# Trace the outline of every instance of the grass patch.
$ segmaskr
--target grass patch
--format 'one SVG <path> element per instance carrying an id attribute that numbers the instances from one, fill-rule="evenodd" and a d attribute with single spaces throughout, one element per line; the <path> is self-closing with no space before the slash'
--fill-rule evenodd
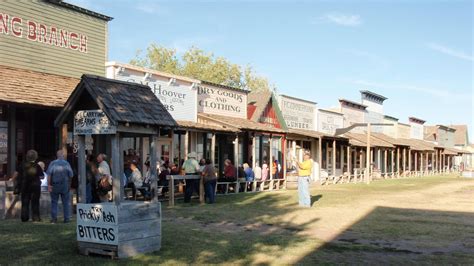
<path id="1" fill-rule="evenodd" d="M 474 186 L 474 181 L 447 176 L 375 181 L 371 184 L 346 184 L 311 188 L 311 193 L 319 199 L 312 208 L 298 208 L 297 203 L 297 192 L 293 190 L 263 193 L 230 195 L 218 197 L 215 205 L 185 204 L 179 203 L 174 207 L 163 206 L 163 228 L 162 251 L 141 255 L 133 258 L 115 261 L 100 257 L 78 256 L 76 245 L 75 224 L 22 223 L 15 219 L 0 222 L 0 264 L 32 265 L 45 264 L 113 265 L 118 264 L 136 265 L 151 264 L 178 265 L 187 264 L 300 264 L 305 265 L 342 263 L 346 264 L 387 263 L 428 263 L 473 264 L 474 230 L 474 209 L 466 203 L 466 212 L 458 212 L 410 209 L 409 198 L 404 202 L 398 202 L 399 198 L 414 192 L 427 197 L 448 197 L 452 200 L 462 196 L 455 191 L 470 191 Z M 359 211 L 353 207 L 362 204 L 367 205 L 380 197 L 397 199 L 396 207 L 377 206 L 362 218 L 353 220 L 349 228 L 335 228 L 344 214 L 353 215 Z M 438 195 L 428 194 L 429 189 L 437 186 L 450 184 L 454 186 L 452 193 L 445 191 Z M 327 242 L 321 241 L 319 228 L 326 228 L 337 233 L 337 237 Z"/>

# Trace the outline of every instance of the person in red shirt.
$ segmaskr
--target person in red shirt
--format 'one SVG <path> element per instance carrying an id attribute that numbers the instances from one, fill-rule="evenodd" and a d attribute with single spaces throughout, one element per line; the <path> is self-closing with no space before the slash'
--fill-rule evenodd
<path id="1" fill-rule="evenodd" d="M 226 159 L 224 162 L 225 167 L 224 170 L 224 177 L 226 180 L 226 182 L 233 182 L 237 180 L 236 173 L 237 169 L 236 168 L 229 159 Z"/>

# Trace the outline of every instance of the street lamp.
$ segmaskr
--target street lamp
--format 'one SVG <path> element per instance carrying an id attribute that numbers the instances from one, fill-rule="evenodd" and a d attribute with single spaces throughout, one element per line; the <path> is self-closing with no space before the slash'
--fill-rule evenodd
<path id="1" fill-rule="evenodd" d="M 336 129 L 334 136 L 338 136 L 348 132 L 353 129 L 357 127 L 367 127 L 367 138 L 366 145 L 367 143 L 366 162 L 366 170 L 364 176 L 365 182 L 370 185 L 370 166 L 371 162 L 370 153 L 370 144 L 371 130 L 371 126 L 394 126 L 394 124 L 390 123 L 355 123 L 350 126 L 349 127 Z"/>

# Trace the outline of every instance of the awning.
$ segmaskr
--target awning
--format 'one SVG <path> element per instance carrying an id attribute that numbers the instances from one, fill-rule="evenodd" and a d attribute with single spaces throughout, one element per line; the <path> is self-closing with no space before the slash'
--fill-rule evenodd
<path id="1" fill-rule="evenodd" d="M 249 130 L 265 132 L 274 133 L 278 133 L 283 134 L 287 132 L 282 129 L 276 128 L 270 125 L 256 122 L 242 118 L 231 117 L 218 115 L 204 114 L 200 113 L 202 114 L 198 114 L 198 121 L 201 119 L 205 119 L 212 120 L 216 122 L 221 123 L 230 127 L 234 127 L 243 130 Z"/>
<path id="2" fill-rule="evenodd" d="M 289 137 L 291 137 L 291 135 L 294 135 L 306 137 L 315 138 L 319 139 L 325 135 L 326 134 L 317 131 L 300 129 L 295 129 L 289 128 L 288 131 Z"/>
<path id="3" fill-rule="evenodd" d="M 186 130 L 191 129 L 209 131 L 230 132 L 237 132 L 241 131 L 238 128 L 229 126 L 228 125 L 215 123 L 211 124 L 205 123 L 195 122 L 189 121 L 177 120 L 178 128 L 176 129 Z"/>
<path id="4" fill-rule="evenodd" d="M 349 138 L 349 143 L 354 146 L 359 146 L 366 147 L 367 145 L 367 136 L 366 134 L 356 133 L 345 133 L 344 136 L 348 138 Z M 370 139 L 370 143 L 372 147 L 376 147 L 393 148 L 394 146 L 390 143 L 386 141 L 382 140 L 371 135 Z"/>
<path id="5" fill-rule="evenodd" d="M 58 108 L 62 108 L 69 97 L 80 81 L 80 79 L 51 74 L 44 73 L 28 70 L 10 67 L 0 65 L 0 101 L 20 104 L 24 104 L 49 107 Z"/>

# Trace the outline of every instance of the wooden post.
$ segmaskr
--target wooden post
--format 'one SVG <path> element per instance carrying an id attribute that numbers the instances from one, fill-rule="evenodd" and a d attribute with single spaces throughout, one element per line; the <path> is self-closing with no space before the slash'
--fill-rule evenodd
<path id="1" fill-rule="evenodd" d="M 352 153 L 351 148 L 348 144 L 347 149 L 347 166 L 348 178 L 348 182 L 350 181 L 352 172 L 351 167 L 352 167 L 351 162 L 351 157 Z"/>
<path id="2" fill-rule="evenodd" d="M 381 175 L 382 173 L 382 168 L 381 153 L 381 149 L 379 148 L 377 148 L 377 167 L 380 172 Z"/>
<path id="3" fill-rule="evenodd" d="M 386 178 L 388 174 L 388 149 L 385 149 L 384 152 L 384 178 Z"/>
<path id="4" fill-rule="evenodd" d="M 113 193 L 114 203 L 118 206 L 123 199 L 122 190 L 124 185 L 122 177 L 123 165 L 120 165 L 120 156 L 124 156 L 120 150 L 120 133 L 117 132 L 116 134 L 111 136 L 111 148 L 112 156 L 111 160 L 112 166 L 113 186 Z M 156 170 L 156 165 L 155 168 Z"/>
<path id="5" fill-rule="evenodd" d="M 79 197 L 77 201 L 79 203 L 86 203 L 86 164 L 85 143 L 85 139 L 84 135 L 77 135 L 78 143 L 78 193 Z"/>
<path id="6" fill-rule="evenodd" d="M 272 175 L 273 169 L 273 149 L 272 145 L 273 145 L 272 135 L 270 135 L 269 140 L 269 144 L 270 148 L 269 153 L 269 166 L 270 176 L 270 180 L 274 179 L 273 178 L 273 173 Z"/>
<path id="7" fill-rule="evenodd" d="M 403 175 L 405 178 L 406 168 L 406 150 L 408 149 L 404 148 L 403 149 L 403 157 L 402 161 L 403 165 L 402 169 L 403 171 Z"/>
<path id="8" fill-rule="evenodd" d="M 68 124 L 63 124 L 61 128 L 61 141 L 60 143 L 62 151 L 63 149 L 64 154 L 67 154 L 67 146 L 68 128 Z"/>
<path id="9" fill-rule="evenodd" d="M 185 135 L 184 146 L 184 160 L 186 161 L 188 159 L 189 147 L 189 131 L 186 131 Z M 181 165 L 180 167 L 182 167 Z"/>
<path id="10" fill-rule="evenodd" d="M 342 144 L 340 147 L 340 162 L 341 172 L 343 175 L 344 171 L 343 171 L 344 169 L 344 147 Z"/>
<path id="11" fill-rule="evenodd" d="M 332 161 L 332 158 L 329 158 L 329 142 L 326 142 L 326 170 L 328 173 L 329 176 L 329 163 L 331 159 Z"/>
<path id="12" fill-rule="evenodd" d="M 428 173 L 429 169 L 428 167 L 429 161 L 429 155 L 427 151 L 425 157 L 425 161 L 426 160 L 425 166 L 426 172 L 425 170 L 426 175 L 430 174 Z"/>
<path id="13" fill-rule="evenodd" d="M 412 166 L 412 161 L 411 156 L 412 158 L 412 153 L 410 148 L 409 147 L 407 151 L 408 153 L 408 168 L 409 176 L 411 176 Z"/>
<path id="14" fill-rule="evenodd" d="M 421 151 L 420 156 L 420 175 L 423 176 L 424 174 L 424 160 L 423 151 Z"/>
<path id="15" fill-rule="evenodd" d="M 321 180 L 321 176 L 322 162 L 322 138 L 320 137 L 318 141 L 318 159 L 319 167 L 319 171 L 318 175 L 319 174 L 318 178 Z"/>
<path id="16" fill-rule="evenodd" d="M 418 176 L 418 153 L 416 150 L 414 154 L 415 155 L 414 160 L 415 166 L 413 167 L 415 167 L 414 171 L 415 171 L 416 176 Z"/>
<path id="17" fill-rule="evenodd" d="M 215 154 L 216 138 L 216 134 L 214 133 L 212 133 L 211 144 L 211 157 L 212 165 L 215 166 Z"/>
<path id="18" fill-rule="evenodd" d="M 393 178 L 395 174 L 394 167 L 395 169 L 395 149 L 392 149 L 391 152 L 391 165 L 390 169 L 392 177 Z"/>
<path id="19" fill-rule="evenodd" d="M 397 177 L 400 177 L 400 147 L 397 147 L 397 161 L 396 166 L 397 172 L 396 170 L 397 174 Z"/>
<path id="20" fill-rule="evenodd" d="M 7 163 L 8 171 L 8 175 L 11 177 L 16 170 L 17 164 L 17 148 L 16 143 L 17 145 L 16 136 L 16 107 L 14 106 L 8 106 L 8 157 L 8 165 Z"/>
<path id="21" fill-rule="evenodd" d="M 205 203 L 204 186 L 204 180 L 202 176 L 200 176 L 199 183 L 199 200 L 201 204 Z"/>
<path id="22" fill-rule="evenodd" d="M 174 206 L 175 197 L 175 193 L 174 176 L 172 175 L 170 176 L 169 185 L 170 194 L 169 197 L 169 206 Z"/>
<path id="23" fill-rule="evenodd" d="M 252 144 L 253 142 L 252 149 L 252 169 L 254 169 L 255 171 L 256 163 L 256 142 L 257 136 L 256 138 L 255 133 L 252 138 Z"/>
<path id="24" fill-rule="evenodd" d="M 332 168 L 334 179 L 332 180 L 335 180 L 336 174 L 336 141 L 334 138 L 332 145 Z"/>
<path id="25" fill-rule="evenodd" d="M 157 145 L 159 133 L 159 128 L 158 130 L 158 134 L 156 135 L 152 135 L 149 137 L 150 149 L 150 163 L 151 183 L 151 193 L 152 201 L 155 202 L 158 200 L 157 183 L 157 155 L 156 157 L 157 149 Z"/>
<path id="26" fill-rule="evenodd" d="M 367 138 L 366 157 L 366 167 L 365 180 L 368 185 L 370 182 L 370 168 L 371 160 L 370 156 L 371 154 L 371 150 L 370 146 L 371 146 L 370 140 L 371 136 L 371 126 L 369 122 L 367 125 Z"/>
<path id="27" fill-rule="evenodd" d="M 240 182 L 239 181 L 239 173 L 238 169 L 239 165 L 238 166 L 239 160 L 238 156 L 239 154 L 239 150 L 238 152 L 239 144 L 238 134 L 237 133 L 234 142 L 234 164 L 236 172 L 236 179 L 237 183 L 236 184 L 235 193 L 239 193 Z"/>

